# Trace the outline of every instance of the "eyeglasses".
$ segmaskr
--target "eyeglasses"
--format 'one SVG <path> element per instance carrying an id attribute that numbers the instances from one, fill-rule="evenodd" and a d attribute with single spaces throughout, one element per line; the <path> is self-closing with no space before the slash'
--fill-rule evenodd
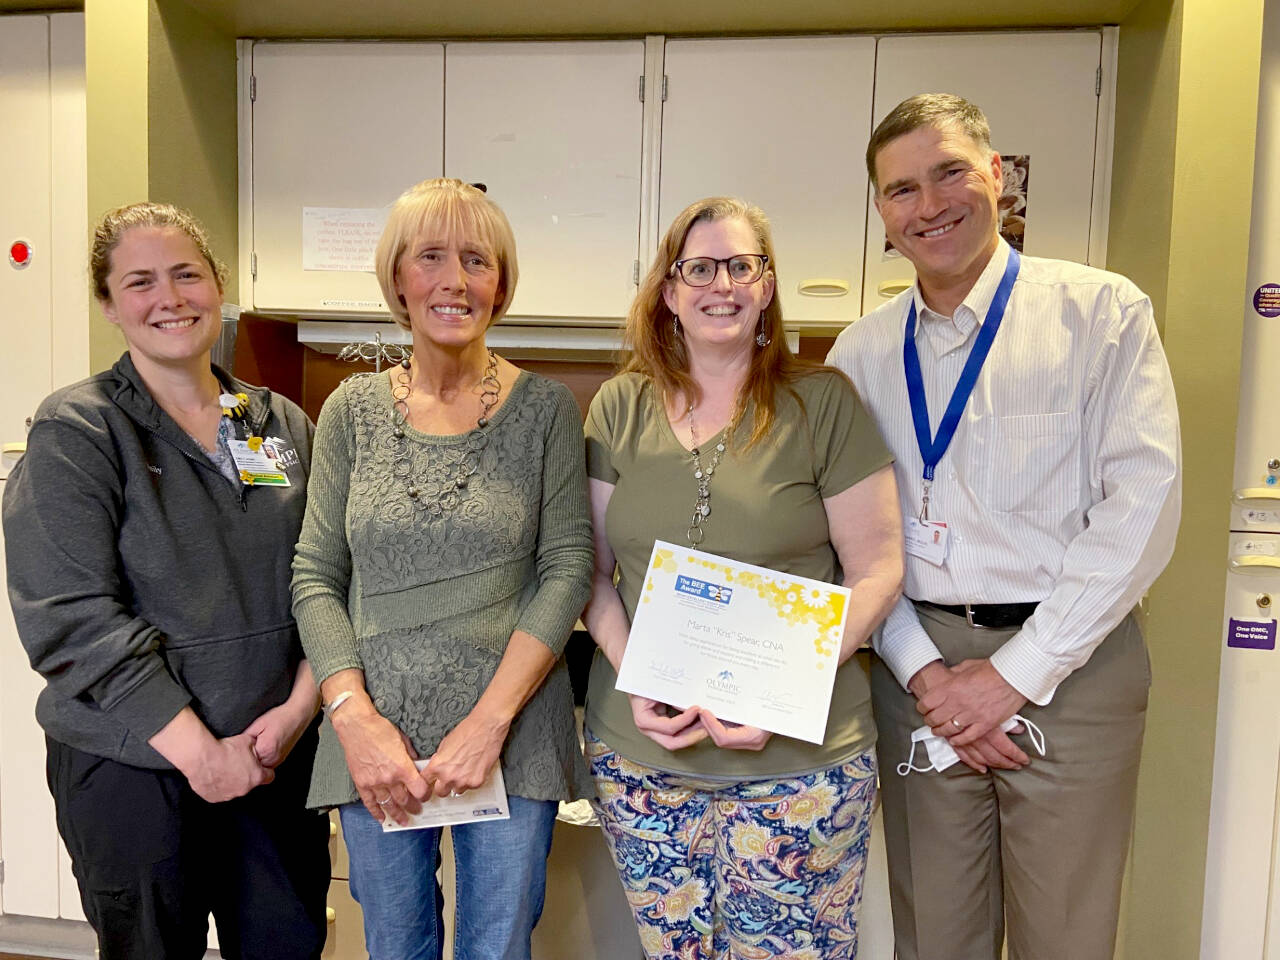
<path id="1" fill-rule="evenodd" d="M 754 283 L 761 279 L 769 259 L 768 255 L 756 254 L 741 254 L 725 259 L 719 259 L 708 257 L 698 257 L 681 259 L 674 262 L 671 271 L 673 275 L 677 273 L 687 285 L 695 287 L 705 287 L 714 282 L 721 264 L 726 265 L 727 274 L 731 281 L 740 285 L 746 285 Z"/>

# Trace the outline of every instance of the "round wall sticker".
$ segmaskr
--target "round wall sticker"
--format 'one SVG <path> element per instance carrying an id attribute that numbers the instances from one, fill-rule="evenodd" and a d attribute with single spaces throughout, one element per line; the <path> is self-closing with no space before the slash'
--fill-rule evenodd
<path id="1" fill-rule="evenodd" d="M 1260 315 L 1266 317 L 1273 317 L 1280 316 L 1280 284 L 1274 283 L 1268 283 L 1260 286 L 1255 292 L 1253 299 L 1253 305 L 1256 312 Z"/>

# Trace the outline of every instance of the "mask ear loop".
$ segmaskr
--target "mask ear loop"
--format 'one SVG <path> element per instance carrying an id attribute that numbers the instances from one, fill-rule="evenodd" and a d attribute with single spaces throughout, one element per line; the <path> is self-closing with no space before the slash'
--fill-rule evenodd
<path id="1" fill-rule="evenodd" d="M 1021 715 L 1015 715 L 1013 719 L 1021 723 L 1026 727 L 1027 733 L 1034 747 L 1042 757 L 1046 755 L 1046 742 L 1045 737 L 1041 729 L 1035 724 Z"/>
<path id="2" fill-rule="evenodd" d="M 899 764 L 897 767 L 897 773 L 901 776 L 906 777 L 911 771 L 925 773 L 930 772 L 934 769 L 932 765 L 927 767 L 915 767 L 913 764 L 914 755 L 917 745 L 920 741 L 913 740 L 910 753 L 907 761 Z"/>

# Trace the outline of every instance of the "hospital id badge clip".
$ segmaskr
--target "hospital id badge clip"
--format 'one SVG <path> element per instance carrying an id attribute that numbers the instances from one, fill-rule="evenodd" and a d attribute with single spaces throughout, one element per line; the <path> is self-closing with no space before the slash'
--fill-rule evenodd
<path id="1" fill-rule="evenodd" d="M 909 517 L 904 524 L 905 548 L 906 553 L 939 567 L 944 564 L 947 552 L 949 533 L 946 521 L 938 521 Z"/>

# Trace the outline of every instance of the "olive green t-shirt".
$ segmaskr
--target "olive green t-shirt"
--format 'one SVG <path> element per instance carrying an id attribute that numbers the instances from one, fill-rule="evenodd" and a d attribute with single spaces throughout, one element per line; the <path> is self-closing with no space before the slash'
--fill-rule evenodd
<path id="1" fill-rule="evenodd" d="M 697 549 L 749 563 L 828 582 L 840 582 L 839 563 L 831 543 L 823 499 L 840 493 L 892 461 L 892 457 L 849 383 L 837 373 L 823 370 L 801 378 L 792 385 L 802 404 L 786 390 L 777 391 L 777 418 L 768 437 L 750 449 L 742 449 L 749 434 L 750 415 L 727 448 L 710 484 L 710 513 L 703 525 L 705 537 Z M 693 457 L 677 439 L 655 388 L 645 376 L 629 372 L 607 381 L 593 400 L 585 424 L 589 477 L 615 485 L 606 513 L 606 536 L 617 562 L 617 588 L 629 618 L 633 616 L 655 538 L 683 545 L 696 498 Z M 586 717 L 589 730 L 624 757 L 657 769 L 743 779 L 763 779 L 813 771 L 838 764 L 872 747 L 876 738 L 868 684 L 862 668 L 850 657 L 838 670 L 823 744 L 819 745 L 775 734 L 760 752 L 721 749 L 708 740 L 675 752 L 664 749 L 635 729 L 628 697 L 615 689 L 616 673 L 598 650 L 590 672 Z M 704 465 L 721 434 L 702 443 Z"/>

